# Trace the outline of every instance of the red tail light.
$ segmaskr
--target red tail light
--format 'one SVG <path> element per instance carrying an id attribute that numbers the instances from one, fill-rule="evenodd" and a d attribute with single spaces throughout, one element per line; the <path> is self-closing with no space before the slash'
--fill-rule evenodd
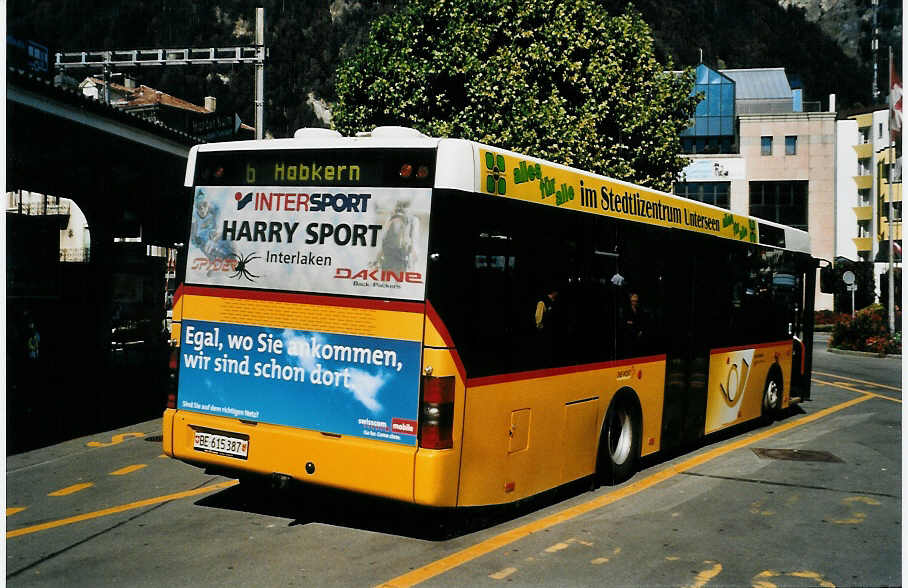
<path id="1" fill-rule="evenodd" d="M 455 376 L 434 377 L 430 376 L 422 376 L 422 400 L 420 410 L 419 443 L 420 447 L 430 449 L 447 449 L 453 447 L 453 434 L 454 398 Z"/>
<path id="2" fill-rule="evenodd" d="M 178 367 L 180 352 L 180 347 L 172 347 L 168 365 L 169 369 L 167 387 L 167 397 L 166 408 L 171 409 L 176 409 L 177 405 L 178 371 Z"/>

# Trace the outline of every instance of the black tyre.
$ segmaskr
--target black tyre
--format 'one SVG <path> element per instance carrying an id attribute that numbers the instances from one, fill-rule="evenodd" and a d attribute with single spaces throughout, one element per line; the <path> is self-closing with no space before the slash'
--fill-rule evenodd
<path id="1" fill-rule="evenodd" d="M 762 406 L 762 414 L 765 420 L 774 420 L 778 415 L 781 409 L 782 398 L 783 394 L 783 385 L 781 375 L 775 370 L 771 369 L 764 387 Z"/>
<path id="2" fill-rule="evenodd" d="M 601 483 L 614 484 L 620 483 L 631 477 L 636 470 L 639 455 L 642 429 L 639 407 L 633 394 L 620 394 L 614 399 L 606 415 L 601 432 L 597 463 L 597 475 Z"/>

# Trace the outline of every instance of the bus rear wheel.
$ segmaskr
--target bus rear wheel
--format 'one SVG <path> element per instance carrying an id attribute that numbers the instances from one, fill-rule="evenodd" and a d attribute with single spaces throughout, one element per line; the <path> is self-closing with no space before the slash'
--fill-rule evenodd
<path id="1" fill-rule="evenodd" d="M 640 451 L 641 426 L 638 406 L 630 393 L 615 398 L 606 415 L 600 439 L 597 463 L 597 476 L 600 482 L 611 484 L 621 483 L 631 477 L 635 470 Z"/>

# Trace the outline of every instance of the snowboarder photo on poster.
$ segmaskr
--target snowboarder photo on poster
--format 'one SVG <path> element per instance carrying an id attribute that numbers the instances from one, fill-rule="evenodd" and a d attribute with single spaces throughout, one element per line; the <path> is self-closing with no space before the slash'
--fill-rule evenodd
<path id="1" fill-rule="evenodd" d="M 415 267 L 418 256 L 416 245 L 419 233 L 419 220 L 407 211 L 410 205 L 409 201 L 397 201 L 393 212 L 383 227 L 383 233 L 381 250 L 375 264 L 383 270 L 395 272 L 401 272 L 409 270 Z"/>
<path id="2" fill-rule="evenodd" d="M 211 262 L 222 261 L 228 259 L 236 259 L 235 253 L 227 242 L 219 238 L 217 224 L 219 217 L 219 210 L 217 206 L 206 199 L 204 191 L 198 190 L 195 199 L 192 216 L 191 237 L 192 244 L 197 246 Z"/>

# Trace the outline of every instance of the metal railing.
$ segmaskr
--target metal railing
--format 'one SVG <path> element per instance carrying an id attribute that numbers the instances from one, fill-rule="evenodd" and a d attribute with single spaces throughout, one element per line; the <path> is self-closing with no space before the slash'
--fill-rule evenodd
<path id="1" fill-rule="evenodd" d="M 759 114 L 779 114 L 794 113 L 792 100 L 781 99 L 779 100 L 768 100 L 736 101 L 736 115 Z M 822 103 L 818 101 L 808 101 L 802 103 L 802 108 L 799 112 L 821 112 Z"/>
<path id="2" fill-rule="evenodd" d="M 50 215 L 69 216 L 71 209 L 71 203 L 67 201 L 61 201 L 57 202 L 55 197 L 47 197 L 44 199 L 23 199 L 17 195 L 9 199 L 7 211 L 13 213 L 33 216 Z"/>
<path id="3" fill-rule="evenodd" d="M 59 254 L 59 262 L 76 263 L 86 263 L 90 261 L 90 248 L 85 247 L 83 248 L 61 248 Z"/>

